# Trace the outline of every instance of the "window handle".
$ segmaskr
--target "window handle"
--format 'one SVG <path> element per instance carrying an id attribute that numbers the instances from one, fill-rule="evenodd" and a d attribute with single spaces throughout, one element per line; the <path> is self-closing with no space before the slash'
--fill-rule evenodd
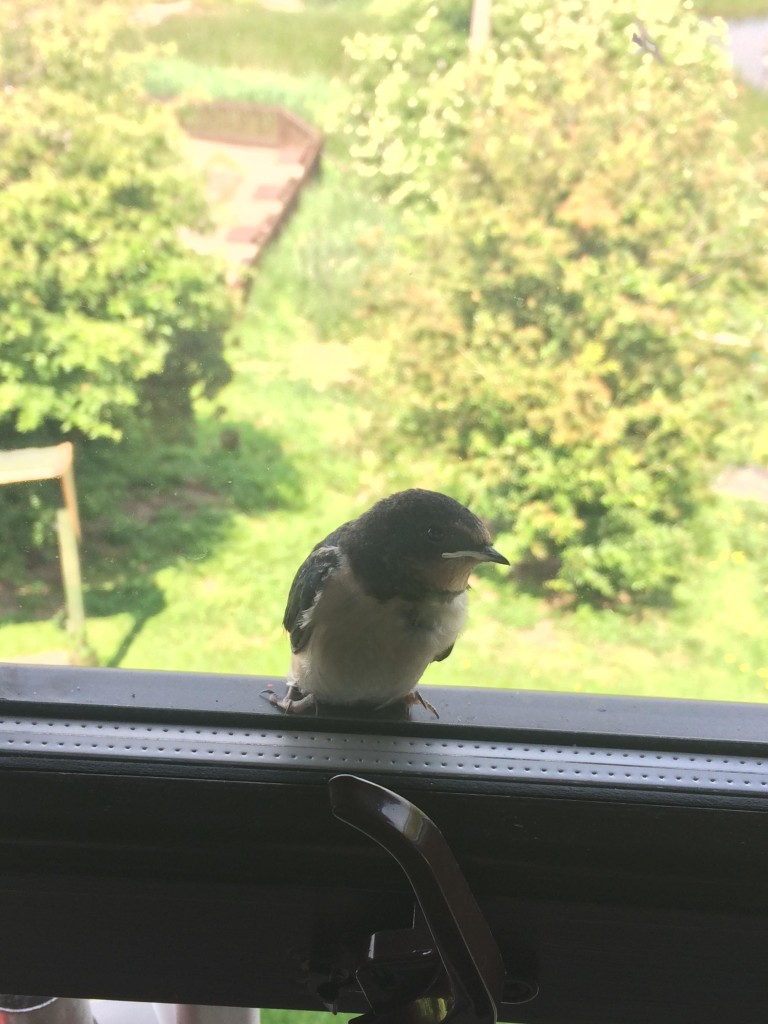
<path id="1" fill-rule="evenodd" d="M 438 828 L 418 807 L 392 791 L 352 775 L 337 775 L 329 783 L 332 814 L 374 839 L 397 861 L 407 877 L 417 901 L 413 928 L 395 932 L 380 932 L 371 936 L 366 957 L 354 974 L 371 1007 L 371 1011 L 356 1019 L 356 1024 L 496 1024 L 505 979 L 504 964 L 490 930 L 449 847 Z M 525 985 L 525 1002 L 537 993 L 535 981 Z"/>

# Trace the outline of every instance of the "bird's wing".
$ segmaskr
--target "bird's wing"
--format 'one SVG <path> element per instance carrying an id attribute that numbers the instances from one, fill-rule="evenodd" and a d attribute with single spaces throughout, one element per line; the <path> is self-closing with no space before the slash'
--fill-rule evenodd
<path id="1" fill-rule="evenodd" d="M 295 653 L 303 649 L 309 641 L 312 629 L 312 613 L 328 576 L 340 567 L 340 549 L 330 542 L 330 537 L 314 549 L 298 570 L 291 586 L 283 621 L 283 625 L 290 635 L 291 649 Z"/>
<path id="2" fill-rule="evenodd" d="M 453 642 L 452 644 L 440 653 L 433 658 L 433 661 L 438 662 L 442 661 L 448 658 L 452 651 L 454 646 Z"/>

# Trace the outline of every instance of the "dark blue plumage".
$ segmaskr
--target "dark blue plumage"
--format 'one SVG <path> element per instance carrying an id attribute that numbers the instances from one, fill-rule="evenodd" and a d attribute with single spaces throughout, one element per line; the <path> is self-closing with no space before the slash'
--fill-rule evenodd
<path id="1" fill-rule="evenodd" d="M 312 621 L 308 616 L 329 574 L 340 567 L 340 553 L 334 542 L 341 530 L 337 530 L 326 539 L 318 544 L 300 567 L 292 583 L 283 620 L 283 626 L 289 633 L 292 651 L 296 653 L 302 650 L 308 642 L 312 631 Z"/>

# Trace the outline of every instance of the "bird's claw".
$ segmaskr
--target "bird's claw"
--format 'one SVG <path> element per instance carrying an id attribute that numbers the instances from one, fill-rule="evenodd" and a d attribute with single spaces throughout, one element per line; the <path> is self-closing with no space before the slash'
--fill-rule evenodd
<path id="1" fill-rule="evenodd" d="M 271 705 L 277 708 L 287 714 L 300 714 L 312 707 L 315 707 L 315 699 L 312 694 L 308 694 L 295 698 L 294 694 L 298 695 L 302 692 L 296 684 L 289 683 L 287 691 L 284 697 L 280 698 L 275 692 L 270 689 L 262 691 L 262 695 L 266 697 Z"/>
<path id="2" fill-rule="evenodd" d="M 420 694 L 419 690 L 414 690 L 405 697 L 405 702 L 408 707 L 414 704 L 421 704 L 426 710 L 430 712 L 439 720 L 439 714 L 434 706 Z"/>
<path id="3" fill-rule="evenodd" d="M 289 683 L 286 694 L 281 698 L 271 689 L 261 690 L 261 695 L 266 697 L 270 704 L 286 714 L 300 714 L 311 708 L 317 709 L 317 704 L 313 694 L 303 694 L 300 688 L 294 683 Z M 439 714 L 434 706 L 420 694 L 419 690 L 414 690 L 404 698 L 404 703 L 408 706 L 419 704 L 439 719 Z"/>

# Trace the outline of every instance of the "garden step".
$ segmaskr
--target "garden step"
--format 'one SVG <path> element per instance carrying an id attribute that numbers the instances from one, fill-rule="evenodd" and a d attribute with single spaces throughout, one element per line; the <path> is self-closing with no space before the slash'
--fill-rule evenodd
<path id="1" fill-rule="evenodd" d="M 189 134 L 185 136 L 185 146 L 190 162 L 202 172 L 214 228 L 205 234 L 182 230 L 181 236 L 189 246 L 198 252 L 219 255 L 228 265 L 227 280 L 238 285 L 242 283 L 246 266 L 255 262 L 264 247 L 295 204 L 297 193 L 312 170 L 312 164 L 307 162 L 308 147 L 294 144 L 281 147 L 243 144 L 196 137 Z"/>

